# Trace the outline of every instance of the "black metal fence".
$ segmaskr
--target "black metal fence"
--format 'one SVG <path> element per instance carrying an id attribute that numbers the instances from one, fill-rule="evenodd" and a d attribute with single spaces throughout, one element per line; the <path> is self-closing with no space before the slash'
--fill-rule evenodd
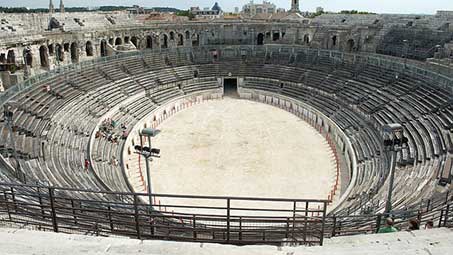
<path id="1" fill-rule="evenodd" d="M 325 219 L 325 237 L 329 237 L 349 235 L 360 234 L 366 234 L 377 233 L 387 217 L 393 218 L 395 226 L 396 227 L 401 230 L 406 230 L 409 226 L 409 221 L 412 219 L 417 219 L 421 229 L 425 228 L 428 222 L 432 223 L 433 227 L 453 227 L 453 196 L 449 191 L 443 194 L 440 194 L 428 200 L 423 201 L 411 207 L 393 211 L 389 214 L 347 215 L 329 215 Z"/>
<path id="2" fill-rule="evenodd" d="M 0 184 L 0 221 L 16 224 L 21 224 L 41 230 L 68 233 L 78 233 L 104 236 L 117 235 L 141 239 L 154 239 L 244 244 L 279 244 L 286 242 L 295 244 L 322 245 L 327 201 L 321 200 L 310 200 L 232 197 L 186 196 L 158 194 L 151 194 L 151 204 L 147 203 L 150 199 L 147 194 L 101 192 L 28 185 L 8 184 Z"/>
<path id="3" fill-rule="evenodd" d="M 150 198 L 147 194 L 129 193 L 119 193 L 40 186 L 34 185 L 0 184 L 0 223 L 7 223 L 47 231 L 105 236 L 115 235 L 141 239 L 152 239 L 239 244 L 266 244 L 279 245 L 283 243 L 303 245 L 322 245 L 324 237 L 376 233 L 388 215 L 326 215 L 327 200 L 316 200 L 259 198 L 170 195 L 166 194 L 152 194 Z M 409 209 L 392 212 L 390 216 L 394 218 L 396 227 L 404 231 L 410 219 L 418 219 L 422 229 L 429 220 L 436 227 L 453 227 L 453 197 L 446 193 L 434 199 L 424 201 L 415 207 Z"/>

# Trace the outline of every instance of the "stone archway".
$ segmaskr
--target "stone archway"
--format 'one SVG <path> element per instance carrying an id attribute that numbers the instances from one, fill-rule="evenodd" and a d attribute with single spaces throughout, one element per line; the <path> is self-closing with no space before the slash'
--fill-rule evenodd
<path id="1" fill-rule="evenodd" d="M 116 45 L 121 45 L 122 44 L 122 40 L 119 36 L 117 39 L 116 37 L 115 44 Z"/>
<path id="2" fill-rule="evenodd" d="M 107 42 L 104 38 L 103 40 L 101 40 L 100 48 L 101 52 L 101 57 L 104 57 L 108 55 L 107 52 Z"/>
<path id="3" fill-rule="evenodd" d="M 335 34 L 331 39 L 331 43 L 332 47 L 336 47 L 337 45 L 337 37 Z"/>
<path id="4" fill-rule="evenodd" d="M 86 55 L 89 56 L 94 56 L 94 49 L 91 41 L 87 41 L 86 43 L 85 52 L 86 50 Z"/>
<path id="5" fill-rule="evenodd" d="M 139 42 L 137 37 L 136 36 L 132 36 L 131 41 L 134 46 L 138 49 L 139 47 Z"/>
<path id="6" fill-rule="evenodd" d="M 199 46 L 200 44 L 200 39 L 199 34 L 193 34 L 192 37 L 192 46 Z"/>
<path id="7" fill-rule="evenodd" d="M 8 49 L 7 56 L 7 63 L 12 64 L 16 62 L 16 57 L 15 53 L 13 49 L 9 50 Z"/>
<path id="8" fill-rule="evenodd" d="M 71 60 L 73 63 L 77 63 L 79 60 L 79 53 L 78 44 L 76 42 L 72 42 L 74 43 L 71 43 L 70 48 Z"/>
<path id="9" fill-rule="evenodd" d="M 264 45 L 264 35 L 263 33 L 259 33 L 257 36 L 257 45 Z"/>
<path id="10" fill-rule="evenodd" d="M 352 39 L 349 39 L 347 42 L 347 51 L 350 52 L 354 51 L 355 43 L 356 42 Z"/>
<path id="11" fill-rule="evenodd" d="M 32 49 L 26 48 L 23 53 L 24 61 L 25 65 L 28 66 L 32 67 L 33 65 L 33 56 L 31 50 Z"/>
<path id="12" fill-rule="evenodd" d="M 308 45 L 310 42 L 310 38 L 309 34 L 305 34 L 304 37 L 303 41 L 305 45 L 306 43 Z"/>
<path id="13" fill-rule="evenodd" d="M 149 34 L 146 38 L 146 48 L 151 49 L 153 48 L 153 40 L 151 36 Z"/>
<path id="14" fill-rule="evenodd" d="M 56 44 L 55 49 L 56 56 L 56 60 L 60 62 L 64 61 L 64 51 L 63 46 L 59 45 L 61 44 Z"/>
<path id="15" fill-rule="evenodd" d="M 47 48 L 48 46 L 48 52 L 49 56 L 53 56 L 55 52 L 55 49 L 54 44 L 48 44 Z"/>
<path id="16" fill-rule="evenodd" d="M 178 34 L 178 40 L 177 45 L 179 46 L 183 46 L 184 44 L 184 36 L 182 34 Z"/>
<path id="17" fill-rule="evenodd" d="M 163 33 L 162 42 L 162 48 L 168 48 L 168 35 L 164 34 Z"/>
<path id="18" fill-rule="evenodd" d="M 41 67 L 46 68 L 50 67 L 49 66 L 48 53 L 48 48 L 46 46 L 42 45 L 39 49 L 40 61 Z"/>

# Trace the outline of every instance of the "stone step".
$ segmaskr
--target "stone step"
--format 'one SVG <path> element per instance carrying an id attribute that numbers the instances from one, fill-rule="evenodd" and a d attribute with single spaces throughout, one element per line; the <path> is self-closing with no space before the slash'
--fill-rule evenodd
<path id="1" fill-rule="evenodd" d="M 83 254 L 149 254 L 157 255 L 170 254 L 176 255 L 183 254 L 206 255 L 210 254 L 223 255 L 231 254 L 244 255 L 342 255 L 412 255 L 416 254 L 449 255 L 453 249 L 453 240 L 452 230 L 446 229 L 438 229 L 407 232 L 341 237 L 326 240 L 325 245 L 321 247 L 308 247 L 304 246 L 294 247 L 281 247 L 261 245 L 253 246 L 240 246 L 213 244 L 147 240 L 143 241 L 115 236 L 111 237 L 98 237 L 34 231 L 23 229 L 0 228 L 0 245 L 2 249 L 1 254 L 48 254 L 48 255 L 69 253 L 74 255 Z"/>

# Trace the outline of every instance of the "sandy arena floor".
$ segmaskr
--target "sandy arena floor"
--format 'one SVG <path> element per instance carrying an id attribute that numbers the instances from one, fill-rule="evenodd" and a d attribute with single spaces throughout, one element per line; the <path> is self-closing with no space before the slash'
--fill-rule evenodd
<path id="1" fill-rule="evenodd" d="M 226 99 L 207 102 L 197 105 L 178 113 L 161 124 L 158 128 L 161 132 L 153 140 L 153 147 L 161 148 L 161 158 L 151 162 L 152 189 L 153 193 L 176 194 L 289 198 L 326 199 L 331 189 L 335 169 L 330 150 L 324 138 L 308 124 L 292 114 L 272 106 L 247 100 L 224 98 Z"/>
<path id="2" fill-rule="evenodd" d="M 242 196 L 305 198 L 326 198 L 330 190 L 331 178 L 334 173 L 334 163 L 330 160 L 331 152 L 324 138 L 309 125 L 290 113 L 269 105 L 245 100 L 226 98 L 224 100 L 212 101 L 194 106 L 177 114 L 164 122 L 157 128 L 162 131 L 153 139 L 153 146 L 161 149 L 161 158 L 152 162 L 152 175 L 154 192 L 161 193 Z"/>

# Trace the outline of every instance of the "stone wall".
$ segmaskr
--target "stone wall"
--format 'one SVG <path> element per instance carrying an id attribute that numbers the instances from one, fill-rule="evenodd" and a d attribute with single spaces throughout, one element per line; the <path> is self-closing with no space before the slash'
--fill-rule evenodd
<path id="1" fill-rule="evenodd" d="M 51 17 L 47 14 L 2 14 L 1 25 L 4 32 L 0 36 L 0 72 L 9 71 L 17 76 L 26 78 L 49 70 L 59 65 L 66 65 L 131 50 L 142 50 L 148 48 L 196 47 L 205 45 L 272 44 L 296 44 L 316 48 L 334 49 L 349 52 L 357 51 L 378 52 L 394 55 L 401 51 L 401 40 L 390 34 L 395 32 L 394 26 L 410 25 L 431 31 L 434 26 L 450 30 L 449 22 L 453 20 L 452 16 L 382 15 L 351 15 L 329 14 L 320 16 L 308 22 L 304 19 L 300 21 L 275 21 L 269 22 L 252 20 L 174 23 L 143 23 L 144 17 L 123 13 L 100 13 L 77 13 L 55 14 Z M 445 43 L 449 37 L 449 32 L 429 32 L 432 43 Z M 3 85 L 7 87 L 14 84 L 3 80 Z M 55 19 L 58 26 L 52 28 L 48 25 L 55 26 Z M 419 38 L 413 38 L 414 43 Z"/>

